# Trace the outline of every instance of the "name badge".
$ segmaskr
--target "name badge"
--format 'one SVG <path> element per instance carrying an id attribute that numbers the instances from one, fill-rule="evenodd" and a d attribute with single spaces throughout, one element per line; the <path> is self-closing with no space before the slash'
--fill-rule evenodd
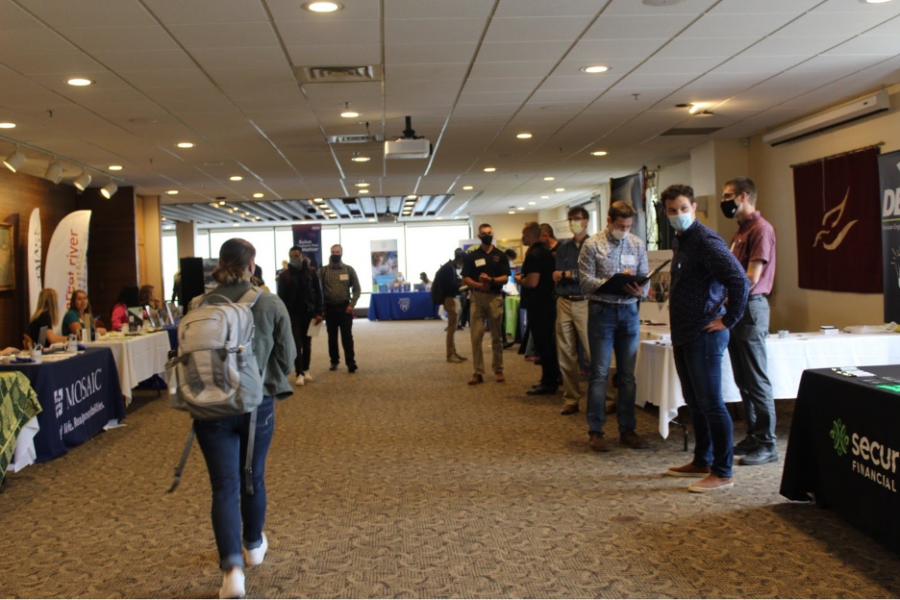
<path id="1" fill-rule="evenodd" d="M 339 274 L 339 280 L 342 281 L 348 281 L 349 279 L 349 274 Z"/>
<path id="2" fill-rule="evenodd" d="M 474 263 L 476 267 L 484 267 L 486 264 L 486 260 L 484 259 L 477 259 Z"/>
<path id="3" fill-rule="evenodd" d="M 637 266 L 637 257 L 633 255 L 623 255 L 621 258 L 621 262 L 623 266 L 629 267 L 633 267 Z"/>

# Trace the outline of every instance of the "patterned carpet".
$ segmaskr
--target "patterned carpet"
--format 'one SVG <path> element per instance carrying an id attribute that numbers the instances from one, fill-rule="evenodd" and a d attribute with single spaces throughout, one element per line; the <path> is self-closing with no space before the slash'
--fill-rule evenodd
<path id="1" fill-rule="evenodd" d="M 264 565 L 247 569 L 247 593 L 252 597 L 488 597 L 799 597 L 876 598 L 900 596 L 900 559 L 826 510 L 785 502 L 777 493 L 782 463 L 736 469 L 736 488 L 722 494 L 689 495 L 686 481 L 662 476 L 667 467 L 688 462 L 677 433 L 663 441 L 656 431 L 656 413 L 638 410 L 639 432 L 650 439 L 651 450 L 617 449 L 601 456 L 588 450 L 583 414 L 560 417 L 561 398 L 524 396 L 540 371 L 512 350 L 505 351 L 507 382 L 467 386 L 472 364 L 444 363 L 442 324 L 434 322 L 356 322 L 358 373 L 328 372 L 324 338 L 314 340 L 313 381 L 277 407 L 276 432 L 268 463 L 268 535 L 271 547 Z M 0 502 L 3 548 L 0 564 L 0 597 L 215 597 L 221 581 L 209 517 L 209 486 L 200 451 L 195 447 L 178 492 L 164 495 L 189 425 L 185 415 L 168 409 L 164 400 L 144 393 L 129 409 L 127 427 L 104 433 L 60 459 L 10 475 Z M 779 401 L 780 451 L 783 457 L 792 403 Z M 471 356 L 467 330 L 457 336 L 460 353 Z"/>

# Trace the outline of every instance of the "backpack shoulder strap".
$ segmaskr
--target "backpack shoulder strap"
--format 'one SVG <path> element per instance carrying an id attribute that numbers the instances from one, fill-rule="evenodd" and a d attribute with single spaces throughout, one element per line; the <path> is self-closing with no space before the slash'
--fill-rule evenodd
<path id="1" fill-rule="evenodd" d="M 255 306 L 256 303 L 263 294 L 263 290 L 255 286 L 251 286 L 241 297 L 238 301 L 238 303 L 243 304 L 248 304 L 251 309 Z"/>

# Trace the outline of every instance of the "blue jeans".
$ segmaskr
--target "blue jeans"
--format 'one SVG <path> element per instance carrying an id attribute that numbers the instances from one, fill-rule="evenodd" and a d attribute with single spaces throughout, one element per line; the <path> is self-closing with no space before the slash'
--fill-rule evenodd
<path id="1" fill-rule="evenodd" d="M 591 363 L 586 418 L 590 433 L 602 433 L 606 420 L 605 396 L 612 355 L 615 351 L 617 371 L 619 380 L 617 411 L 618 428 L 620 435 L 636 429 L 635 405 L 636 387 L 634 374 L 640 333 L 638 304 L 616 305 L 590 301 L 588 320 L 588 334 L 590 346 Z"/>
<path id="2" fill-rule="evenodd" d="M 235 566 L 244 567 L 241 546 L 241 527 L 243 522 L 243 534 L 244 546 L 249 550 L 261 546 L 267 501 L 264 478 L 265 462 L 274 431 L 274 399 L 266 395 L 258 409 L 257 423 L 253 457 L 253 495 L 246 494 L 244 483 L 244 468 L 249 433 L 250 413 L 222 419 L 204 421 L 194 420 L 194 429 L 208 468 L 212 490 L 212 521 L 220 562 L 220 567 L 224 572 Z"/>
<path id="3" fill-rule="evenodd" d="M 722 398 L 721 366 L 724 352 L 728 345 L 729 330 L 711 332 L 701 332 L 697 338 L 688 344 L 673 346 L 675 364 L 682 388 L 683 395 L 691 413 L 695 436 L 695 448 L 693 464 L 699 467 L 710 467 L 713 474 L 721 478 L 732 478 L 733 448 L 733 424 Z"/>

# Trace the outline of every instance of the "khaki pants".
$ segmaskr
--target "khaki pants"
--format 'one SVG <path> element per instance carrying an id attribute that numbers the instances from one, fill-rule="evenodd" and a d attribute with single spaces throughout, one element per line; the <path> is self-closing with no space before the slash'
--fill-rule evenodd
<path id="1" fill-rule="evenodd" d="M 447 313 L 448 318 L 447 323 L 446 348 L 446 356 L 448 359 L 452 357 L 456 354 L 455 339 L 455 333 L 458 327 L 460 310 L 458 298 L 453 297 L 444 299 L 443 306 Z"/>
<path id="2" fill-rule="evenodd" d="M 485 330 L 483 320 L 488 319 L 491 334 L 492 346 L 492 369 L 494 373 L 503 373 L 503 354 L 502 323 L 503 299 L 501 294 L 473 291 L 471 296 L 470 329 L 474 367 L 474 373 L 484 375 L 485 369 L 482 344 Z"/>
<path id="3" fill-rule="evenodd" d="M 581 387 L 581 375 L 579 371 L 577 344 L 579 340 L 585 353 L 586 360 L 590 362 L 588 331 L 588 301 L 576 302 L 560 297 L 557 302 L 556 338 L 558 349 L 558 359 L 563 381 L 564 398 L 566 405 L 578 406 L 583 395 Z"/>

